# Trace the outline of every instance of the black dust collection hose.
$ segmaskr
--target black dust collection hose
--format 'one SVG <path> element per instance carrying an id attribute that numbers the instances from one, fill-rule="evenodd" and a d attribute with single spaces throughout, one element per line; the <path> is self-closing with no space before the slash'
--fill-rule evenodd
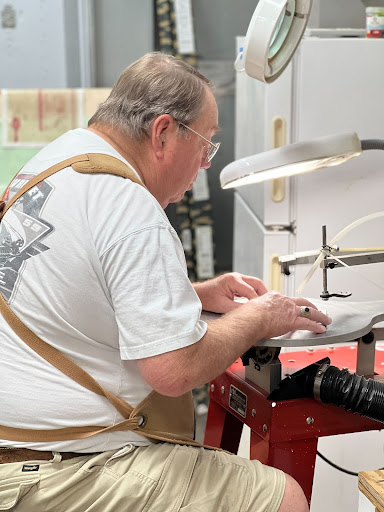
<path id="1" fill-rule="evenodd" d="M 277 401 L 297 398 L 312 397 L 324 403 L 330 403 L 376 421 L 384 423 L 384 383 L 351 373 L 346 369 L 340 369 L 330 364 L 330 358 L 325 358 L 289 376 L 280 382 L 279 386 L 270 393 L 267 399 Z"/>
<path id="2" fill-rule="evenodd" d="M 365 417 L 384 423 L 384 383 L 363 377 L 355 374 L 351 374 L 345 369 L 341 370 L 333 366 L 329 366 L 324 373 L 320 385 L 320 392 L 319 397 L 321 402 L 330 403 L 351 411 Z"/>
<path id="3" fill-rule="evenodd" d="M 361 140 L 361 147 L 363 151 L 368 150 L 384 150 L 384 140 L 376 139 L 364 139 L 366 140 Z"/>

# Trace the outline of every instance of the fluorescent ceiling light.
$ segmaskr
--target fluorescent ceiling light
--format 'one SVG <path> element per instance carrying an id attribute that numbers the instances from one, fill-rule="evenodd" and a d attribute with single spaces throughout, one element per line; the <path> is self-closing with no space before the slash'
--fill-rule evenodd
<path id="1" fill-rule="evenodd" d="M 361 154 L 362 150 L 361 142 L 355 132 L 324 137 L 310 141 L 296 143 L 240 159 L 231 163 L 224 168 L 220 175 L 221 186 L 225 189 L 293 175 L 313 171 L 325 167 L 337 165 Z"/>

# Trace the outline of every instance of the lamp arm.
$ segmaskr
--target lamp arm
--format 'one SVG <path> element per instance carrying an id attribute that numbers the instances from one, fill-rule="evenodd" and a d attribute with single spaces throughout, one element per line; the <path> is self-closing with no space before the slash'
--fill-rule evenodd
<path id="1" fill-rule="evenodd" d="M 361 147 L 363 151 L 368 150 L 384 150 L 384 140 L 374 139 L 368 139 L 364 140 L 361 140 Z"/>

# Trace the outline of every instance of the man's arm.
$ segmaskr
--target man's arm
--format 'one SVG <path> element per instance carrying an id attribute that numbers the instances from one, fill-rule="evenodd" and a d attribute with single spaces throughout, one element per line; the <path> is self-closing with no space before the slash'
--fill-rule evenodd
<path id="1" fill-rule="evenodd" d="M 207 332 L 201 340 L 190 346 L 156 356 L 143 359 L 137 361 L 138 367 L 144 378 L 151 387 L 161 394 L 168 396 L 178 396 L 213 379 L 223 372 L 239 357 L 258 341 L 262 339 L 281 335 L 292 330 L 304 329 L 323 334 L 326 325 L 331 324 L 331 319 L 319 311 L 310 303 L 304 299 L 298 298 L 291 299 L 274 292 L 268 292 L 259 297 L 241 305 L 217 320 L 209 323 Z M 304 318 L 300 316 L 300 305 L 306 305 L 310 307 L 310 318 Z"/>

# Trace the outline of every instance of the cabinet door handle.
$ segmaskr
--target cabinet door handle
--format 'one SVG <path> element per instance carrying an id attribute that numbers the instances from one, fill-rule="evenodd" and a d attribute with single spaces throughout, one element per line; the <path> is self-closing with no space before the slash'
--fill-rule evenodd
<path id="1" fill-rule="evenodd" d="M 279 148 L 286 145 L 286 121 L 283 117 L 277 116 L 272 119 L 271 149 Z M 271 181 L 271 200 L 274 202 L 282 202 L 285 198 L 285 178 L 278 178 Z"/>
<path id="2" fill-rule="evenodd" d="M 281 270 L 279 262 L 279 254 L 276 253 L 271 255 L 270 259 L 269 270 L 269 289 L 276 291 L 283 294 L 283 282 Z"/>

